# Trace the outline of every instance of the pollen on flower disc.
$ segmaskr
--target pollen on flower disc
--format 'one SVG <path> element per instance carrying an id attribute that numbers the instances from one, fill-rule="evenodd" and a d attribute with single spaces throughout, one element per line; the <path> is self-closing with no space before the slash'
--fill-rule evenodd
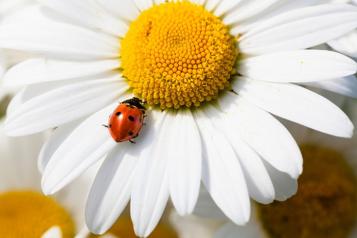
<path id="1" fill-rule="evenodd" d="M 60 227 L 63 238 L 73 238 L 74 236 L 75 229 L 73 221 L 71 217 L 64 208 L 59 205 L 54 199 L 45 196 L 37 192 L 29 191 L 13 191 L 0 194 L 0 237 L 14 237 L 39 238 L 49 229 L 54 226 Z"/>
<path id="2" fill-rule="evenodd" d="M 134 94 L 140 97 L 150 105 L 159 105 L 162 109 L 198 106 L 217 97 L 221 90 L 228 88 L 230 84 L 230 80 L 237 54 L 234 37 L 229 34 L 229 30 L 220 19 L 200 6 L 187 2 L 171 2 L 156 5 L 145 11 L 132 23 L 126 35 L 121 42 L 121 59 L 124 76 L 128 81 L 133 90 Z"/>

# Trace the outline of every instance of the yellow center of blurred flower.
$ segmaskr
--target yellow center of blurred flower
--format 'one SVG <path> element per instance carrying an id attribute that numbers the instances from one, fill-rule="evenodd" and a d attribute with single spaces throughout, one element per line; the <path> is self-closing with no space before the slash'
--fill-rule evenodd
<path id="1" fill-rule="evenodd" d="M 263 225 L 271 238 L 279 237 L 300 238 L 347 238 L 351 230 L 356 223 L 357 219 L 357 182 L 354 173 L 345 160 L 342 154 L 330 149 L 309 145 L 305 145 L 301 147 L 304 159 L 304 170 L 302 175 L 299 180 L 299 189 L 296 195 L 284 202 L 276 202 L 271 205 L 260 205 L 260 217 L 263 221 Z"/>
<path id="2" fill-rule="evenodd" d="M 198 106 L 217 97 L 220 91 L 229 87 L 229 83 L 237 55 L 236 41 L 229 33 L 228 27 L 218 18 L 200 6 L 185 1 L 183 2 L 173 2 L 156 5 L 142 13 L 131 25 L 127 34 L 121 43 L 121 56 L 123 72 L 133 90 L 134 94 L 146 101 L 150 105 L 159 105 L 162 109 Z"/>
<path id="3" fill-rule="evenodd" d="M 108 237 L 125 238 L 137 238 L 137 237 L 134 232 L 132 223 L 130 217 L 123 217 L 119 219 L 105 235 L 110 236 Z M 178 238 L 177 234 L 176 233 L 169 225 L 164 223 L 160 223 L 149 237 L 150 238 Z M 102 237 L 100 236 L 93 235 L 89 237 L 91 238 L 98 237 Z"/>
<path id="4" fill-rule="evenodd" d="M 57 203 L 54 199 L 45 196 L 37 192 L 29 191 L 13 191 L 0 194 L 0 237 L 13 238 L 19 237 L 34 238 L 39 238 L 49 229 L 54 226 L 57 226 L 61 228 L 62 236 L 64 238 L 73 238 L 75 229 L 73 221 L 67 211 Z"/>

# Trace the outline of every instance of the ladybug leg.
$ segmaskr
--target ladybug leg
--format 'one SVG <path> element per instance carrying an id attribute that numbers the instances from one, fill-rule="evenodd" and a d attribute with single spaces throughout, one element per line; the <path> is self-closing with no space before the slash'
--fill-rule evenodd
<path id="1" fill-rule="evenodd" d="M 106 128 L 111 128 L 110 124 L 109 126 L 107 125 L 105 125 L 103 124 L 102 126 Z"/>
<path id="2" fill-rule="evenodd" d="M 132 140 L 129 140 L 130 143 L 135 144 L 136 144 L 136 142 Z M 135 138 L 135 137 L 134 136 L 134 138 Z"/>

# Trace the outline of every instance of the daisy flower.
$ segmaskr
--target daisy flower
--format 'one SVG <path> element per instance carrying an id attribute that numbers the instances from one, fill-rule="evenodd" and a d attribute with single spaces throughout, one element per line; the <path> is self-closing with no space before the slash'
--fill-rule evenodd
<path id="1" fill-rule="evenodd" d="M 254 209 L 252 218 L 246 226 L 238 226 L 229 222 L 219 228 L 213 238 L 267 238 L 272 237 L 269 232 L 284 232 L 279 235 L 288 236 L 292 234 L 299 234 L 300 231 L 292 231 L 288 234 L 285 232 L 292 227 L 291 217 L 293 220 L 293 226 L 304 231 L 305 236 L 310 237 L 326 237 L 325 231 L 329 232 L 329 237 L 339 237 L 354 238 L 357 234 L 357 215 L 356 206 L 357 192 L 355 188 L 357 172 L 357 165 L 356 161 L 357 153 L 356 145 L 357 139 L 356 135 L 352 140 L 336 139 L 298 127 L 292 127 L 299 143 L 304 144 L 302 145 L 306 168 L 299 182 L 299 190 L 296 196 L 284 203 L 278 203 L 273 206 L 269 205 Z M 200 208 L 201 214 L 218 219 L 211 214 L 217 214 L 217 209 L 211 203 L 204 203 Z M 267 219 L 279 222 L 283 215 L 285 218 L 284 228 L 275 226 L 273 222 L 267 222 Z M 315 163 L 321 163 L 322 172 L 314 169 Z M 354 180 L 350 180 L 350 169 L 354 172 Z M 273 212 L 277 215 L 272 220 L 272 216 L 267 217 L 269 213 Z M 287 206 L 291 209 L 289 214 L 285 213 Z M 335 170 L 331 170 L 332 165 L 339 168 Z M 302 222 L 302 215 L 305 215 L 305 222 Z M 354 189 L 354 191 L 348 190 L 349 185 Z M 345 162 L 350 166 L 347 170 Z M 308 232 L 317 232 L 314 235 Z M 328 170 L 327 174 L 323 170 Z M 203 193 L 203 197 L 208 196 Z M 308 202 L 303 200 L 308 198 Z M 344 172 L 343 176 L 340 172 Z M 316 228 L 311 229 L 312 226 Z"/>
<path id="2" fill-rule="evenodd" d="M 72 184 L 54 196 L 48 197 L 42 194 L 41 189 L 41 176 L 38 170 L 36 161 L 41 147 L 45 139 L 44 133 L 21 138 L 10 138 L 4 135 L 4 124 L 1 121 L 0 128 L 0 192 L 0 233 L 2 237 L 23 237 L 62 238 L 74 238 L 78 232 L 85 227 L 84 220 L 84 202 L 89 191 L 89 187 L 92 176 L 90 177 L 88 173 L 77 180 Z"/>
<path id="3" fill-rule="evenodd" d="M 320 1 L 244 0 L 171 1 L 153 0 L 40 0 L 43 6 L 27 13 L 38 18 L 37 22 L 13 22 L 0 27 L 0 47 L 28 51 L 42 56 L 19 64 L 7 72 L 5 78 L 6 84 L 27 86 L 11 101 L 6 123 L 7 133 L 12 136 L 28 135 L 54 127 L 58 128 L 43 149 L 39 160 L 43 170 L 42 189 L 47 194 L 52 194 L 64 187 L 97 161 L 105 158 L 92 187 L 86 207 L 86 222 L 92 232 L 101 234 L 110 228 L 129 202 L 135 233 L 144 238 L 151 233 L 159 221 L 169 198 L 181 215 L 190 214 L 194 209 L 202 182 L 224 214 L 237 224 L 247 223 L 250 215 L 250 197 L 262 203 L 269 203 L 276 199 L 283 199 L 275 186 L 285 175 L 295 180 L 302 172 L 302 159 L 298 146 L 287 130 L 272 114 L 335 136 L 350 137 L 353 131 L 353 125 L 344 113 L 329 101 L 301 86 L 313 82 L 319 88 L 331 80 L 355 74 L 357 67 L 353 60 L 336 52 L 308 49 L 346 34 L 357 27 L 357 8 L 347 4 L 331 4 L 311 6 Z M 134 96 L 146 101 L 147 113 L 146 124 L 135 144 L 115 142 L 103 125 L 120 102 Z M 335 85 L 334 90 L 339 92 L 340 85 Z"/>

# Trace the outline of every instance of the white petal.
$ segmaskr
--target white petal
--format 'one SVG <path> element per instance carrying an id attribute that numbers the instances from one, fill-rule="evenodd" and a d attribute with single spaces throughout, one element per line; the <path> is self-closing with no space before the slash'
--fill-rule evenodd
<path id="1" fill-rule="evenodd" d="M 205 7 L 205 9 L 211 12 L 216 8 L 221 1 L 222 0 L 206 0 Z"/>
<path id="2" fill-rule="evenodd" d="M 249 220 L 250 214 L 250 202 L 246 182 L 238 159 L 229 142 L 221 132 L 215 129 L 205 114 L 197 110 L 195 116 L 201 135 L 203 143 L 203 158 L 202 179 L 205 186 L 218 206 L 224 213 L 228 217 L 237 224 L 244 224 Z"/>
<path id="3" fill-rule="evenodd" d="M 171 120 L 170 136 L 166 144 L 169 153 L 168 157 L 170 160 L 170 193 L 172 201 L 179 214 L 183 216 L 191 213 L 195 207 L 199 192 L 201 177 L 201 172 L 202 156 L 200 135 L 192 114 L 189 110 L 183 110 L 173 116 L 169 115 L 167 120 Z"/>
<path id="4" fill-rule="evenodd" d="M 223 22 L 228 25 L 233 24 L 240 24 L 238 23 L 244 21 L 247 19 L 257 15 L 263 11 L 268 9 L 278 2 L 281 2 L 281 0 L 248 0 L 250 1 L 246 1 L 240 6 L 236 7 L 232 10 L 223 18 Z"/>
<path id="5" fill-rule="evenodd" d="M 353 30 L 357 25 L 357 8 L 346 4 L 327 4 L 289 11 L 265 21 L 249 31 L 241 38 L 239 45 L 240 49 L 243 53 L 253 55 L 278 51 L 304 49 L 318 45 L 339 37 Z"/>
<path id="6" fill-rule="evenodd" d="M 198 5 L 204 5 L 205 1 L 206 0 L 190 0 L 190 2 L 191 2 Z M 155 4 L 161 3 L 165 2 L 165 0 L 153 0 Z"/>
<path id="7" fill-rule="evenodd" d="M 357 70 L 357 63 L 351 59 L 341 54 L 335 52 L 322 50 L 301 50 L 299 51 L 293 51 L 281 52 L 252 57 L 242 60 L 239 65 L 238 71 L 243 75 L 256 80 L 259 80 L 275 82 L 304 82 L 319 81 L 353 75 Z"/>
<path id="8" fill-rule="evenodd" d="M 89 76 L 113 70 L 118 68 L 120 64 L 119 60 L 113 60 L 91 61 L 86 62 L 80 61 L 63 61 L 41 58 L 35 59 L 30 59 L 16 65 L 9 70 L 4 77 L 5 84 L 11 86 L 16 86 L 52 81 L 70 79 Z"/>
<path id="9" fill-rule="evenodd" d="M 274 4 L 267 9 L 263 11 L 258 14 L 242 21 L 237 22 L 235 25 L 231 26 L 230 30 L 231 34 L 235 36 L 238 35 L 242 35 L 266 21 L 266 20 L 291 10 L 315 5 L 325 3 L 326 0 L 310 0 L 288 1 L 284 1 L 284 0 L 277 3 L 278 4 Z M 251 1 L 246 1 L 249 2 Z"/>
<path id="10" fill-rule="evenodd" d="M 45 169 L 42 180 L 42 188 L 45 194 L 52 194 L 56 192 L 60 189 L 65 186 L 77 177 L 116 146 L 116 144 L 109 134 L 108 130 L 102 126 L 110 114 L 114 109 L 116 105 L 111 105 L 88 118 L 76 128 L 73 132 L 61 145 L 52 156 Z"/>
<path id="11" fill-rule="evenodd" d="M 278 116 L 322 132 L 340 137 L 351 137 L 353 134 L 353 125 L 352 123 L 342 110 L 326 99 L 315 93 L 300 86 L 289 84 L 270 83 L 258 81 L 246 80 L 242 78 L 239 78 L 233 82 L 233 88 L 241 95 L 249 101 L 261 108 Z"/>
<path id="12" fill-rule="evenodd" d="M 216 16 L 220 17 L 229 11 L 238 6 L 243 1 L 241 0 L 221 0 L 220 2 L 219 0 L 219 5 L 215 8 L 214 13 Z"/>
<path id="13" fill-rule="evenodd" d="M 108 230 L 117 219 L 129 201 L 132 189 L 133 181 L 135 177 L 135 169 L 140 158 L 141 152 L 152 144 L 153 138 L 157 133 L 155 132 L 159 120 L 155 120 L 158 114 L 147 112 L 146 122 L 148 126 L 144 127 L 139 138 L 136 139 L 136 144 L 125 143 L 121 143 L 109 154 L 101 168 L 96 178 L 87 202 L 86 217 L 87 224 L 93 232 L 100 234 Z"/>
<path id="14" fill-rule="evenodd" d="M 153 5 L 153 0 L 133 0 L 136 5 L 139 9 L 139 10 L 143 11 L 149 8 Z"/>
<path id="15" fill-rule="evenodd" d="M 120 79 L 118 75 L 110 78 L 93 80 L 81 82 L 56 89 L 43 94 L 28 101 L 17 108 L 9 115 L 6 121 L 6 130 L 8 134 L 13 136 L 20 135 L 30 134 L 60 125 L 85 116 L 102 108 L 115 100 L 127 90 L 127 86 L 124 82 L 120 83 Z"/>
<path id="16" fill-rule="evenodd" d="M 93 1 L 87 0 L 38 0 L 41 4 L 48 7 L 72 20 L 86 27 L 89 27 L 94 29 L 98 28 L 108 33 L 116 35 L 123 37 L 128 29 L 128 25 L 124 22 L 118 19 L 113 17 L 108 13 L 104 11 Z"/>
<path id="17" fill-rule="evenodd" d="M 110 229 L 125 208 L 129 201 L 132 187 L 132 182 L 134 178 L 134 171 L 139 158 L 133 154 L 135 145 L 124 144 L 120 144 L 111 152 L 105 160 L 97 175 L 88 198 L 86 209 L 86 222 L 91 231 L 97 234 L 102 234 Z"/>
<path id="18" fill-rule="evenodd" d="M 131 198 L 131 215 L 136 235 L 140 237 L 148 237 L 158 223 L 165 209 L 169 196 L 169 182 L 167 148 L 163 146 L 170 136 L 168 128 L 171 126 L 171 121 L 166 119 L 164 115 L 166 113 L 156 112 L 157 116 L 157 121 L 155 127 L 158 127 L 155 134 L 152 132 L 148 134 L 152 141 L 143 151 L 141 155 L 136 169 L 135 176 Z"/>
<path id="19" fill-rule="evenodd" d="M 231 145 L 235 151 L 242 167 L 247 182 L 249 194 L 253 199 L 261 203 L 265 204 L 270 203 L 274 200 L 275 194 L 273 185 L 268 173 L 265 168 L 264 165 L 259 156 L 255 151 L 242 140 L 236 128 L 232 128 L 232 124 L 227 117 L 226 113 L 220 111 L 211 106 L 207 108 L 206 112 L 208 117 L 212 119 L 216 128 L 223 132 L 229 140 Z M 255 175 L 259 174 L 259 176 Z"/>
<path id="20" fill-rule="evenodd" d="M 231 122 L 226 114 L 212 107 L 208 107 L 206 111 L 208 117 L 214 120 L 215 127 L 221 131 L 226 135 L 229 140 L 231 145 L 235 151 L 242 167 L 247 182 L 249 194 L 253 199 L 261 203 L 267 204 L 273 201 L 275 196 L 274 188 L 271 180 L 267 171 L 266 170 L 262 161 L 258 154 L 248 145 L 241 139 L 239 132 L 235 127 L 230 125 L 236 124 Z M 259 176 L 255 175 L 259 174 Z"/>
<path id="21" fill-rule="evenodd" d="M 319 82 L 314 82 L 306 83 L 303 85 L 319 88 L 333 92 L 346 96 L 351 97 L 357 98 L 357 80 L 356 76 L 349 76 L 347 77 L 335 79 Z"/>
<path id="22" fill-rule="evenodd" d="M 42 10 L 44 9 L 38 4 L 30 4 L 26 6 L 23 6 L 10 14 L 6 14 L 6 17 L 3 18 L 1 22 L 3 24 L 24 23 L 24 19 L 26 19 L 26 24 L 30 23 L 35 24 L 38 22 L 45 21 L 52 21 L 52 23 L 54 19 L 50 18 L 48 18 L 46 12 Z M 27 1 L 29 0 L 25 0 L 23 1 Z"/>
<path id="23" fill-rule="evenodd" d="M 244 141 L 263 157 L 262 158 L 279 170 L 287 173 L 296 179 L 302 172 L 302 156 L 298 147 L 294 139 L 285 127 L 281 123 L 268 113 L 243 99 L 242 97 L 229 93 L 219 100 L 222 109 L 226 112 L 227 120 L 236 133 L 240 135 Z"/>
<path id="24" fill-rule="evenodd" d="M 0 13 L 1 15 L 6 14 L 12 13 L 13 11 L 17 10 L 21 7 L 25 6 L 30 3 L 27 1 L 29 0 L 13 0 L 9 1 L 1 1 L 0 4 Z"/>
<path id="25" fill-rule="evenodd" d="M 41 95 L 49 91 L 65 85 L 67 84 L 62 81 L 56 81 L 58 82 L 45 83 L 30 85 L 19 91 L 12 99 L 8 106 L 7 111 L 7 117 L 8 117 L 25 103 L 40 95 Z"/>
<path id="26" fill-rule="evenodd" d="M 45 143 L 42 147 L 39 155 L 38 162 L 38 167 L 40 172 L 43 173 L 44 170 L 47 165 L 47 164 L 54 153 L 63 142 L 74 130 L 79 124 L 82 120 L 77 120 L 79 121 L 74 121 L 61 126 L 54 130 L 51 136 Z"/>
<path id="27" fill-rule="evenodd" d="M 29 23 L 2 25 L 0 28 L 0 47 L 34 52 L 35 53 L 42 53 L 51 55 L 55 54 L 64 57 L 86 59 L 86 60 L 102 58 L 114 58 L 118 57 L 119 51 L 119 42 L 117 38 L 107 35 L 92 31 L 74 25 L 49 23 L 44 22 L 35 24 Z"/>
<path id="28" fill-rule="evenodd" d="M 332 47 L 335 50 L 352 57 L 357 58 L 357 30 L 355 30 L 341 37 L 328 42 L 328 45 Z"/>
<path id="29" fill-rule="evenodd" d="M 287 174 L 277 170 L 269 164 L 265 162 L 265 165 L 273 182 L 276 194 L 274 195 L 276 195 L 275 199 L 279 201 L 284 201 L 291 197 L 291 196 L 295 195 L 298 189 L 298 184 L 297 179 L 292 178 L 292 177 Z"/>
<path id="30" fill-rule="evenodd" d="M 100 4 L 108 11 L 123 19 L 131 21 L 135 20 L 139 15 L 140 13 L 133 0 L 119 0 L 121 1 L 115 0 L 98 0 L 96 1 Z"/>

